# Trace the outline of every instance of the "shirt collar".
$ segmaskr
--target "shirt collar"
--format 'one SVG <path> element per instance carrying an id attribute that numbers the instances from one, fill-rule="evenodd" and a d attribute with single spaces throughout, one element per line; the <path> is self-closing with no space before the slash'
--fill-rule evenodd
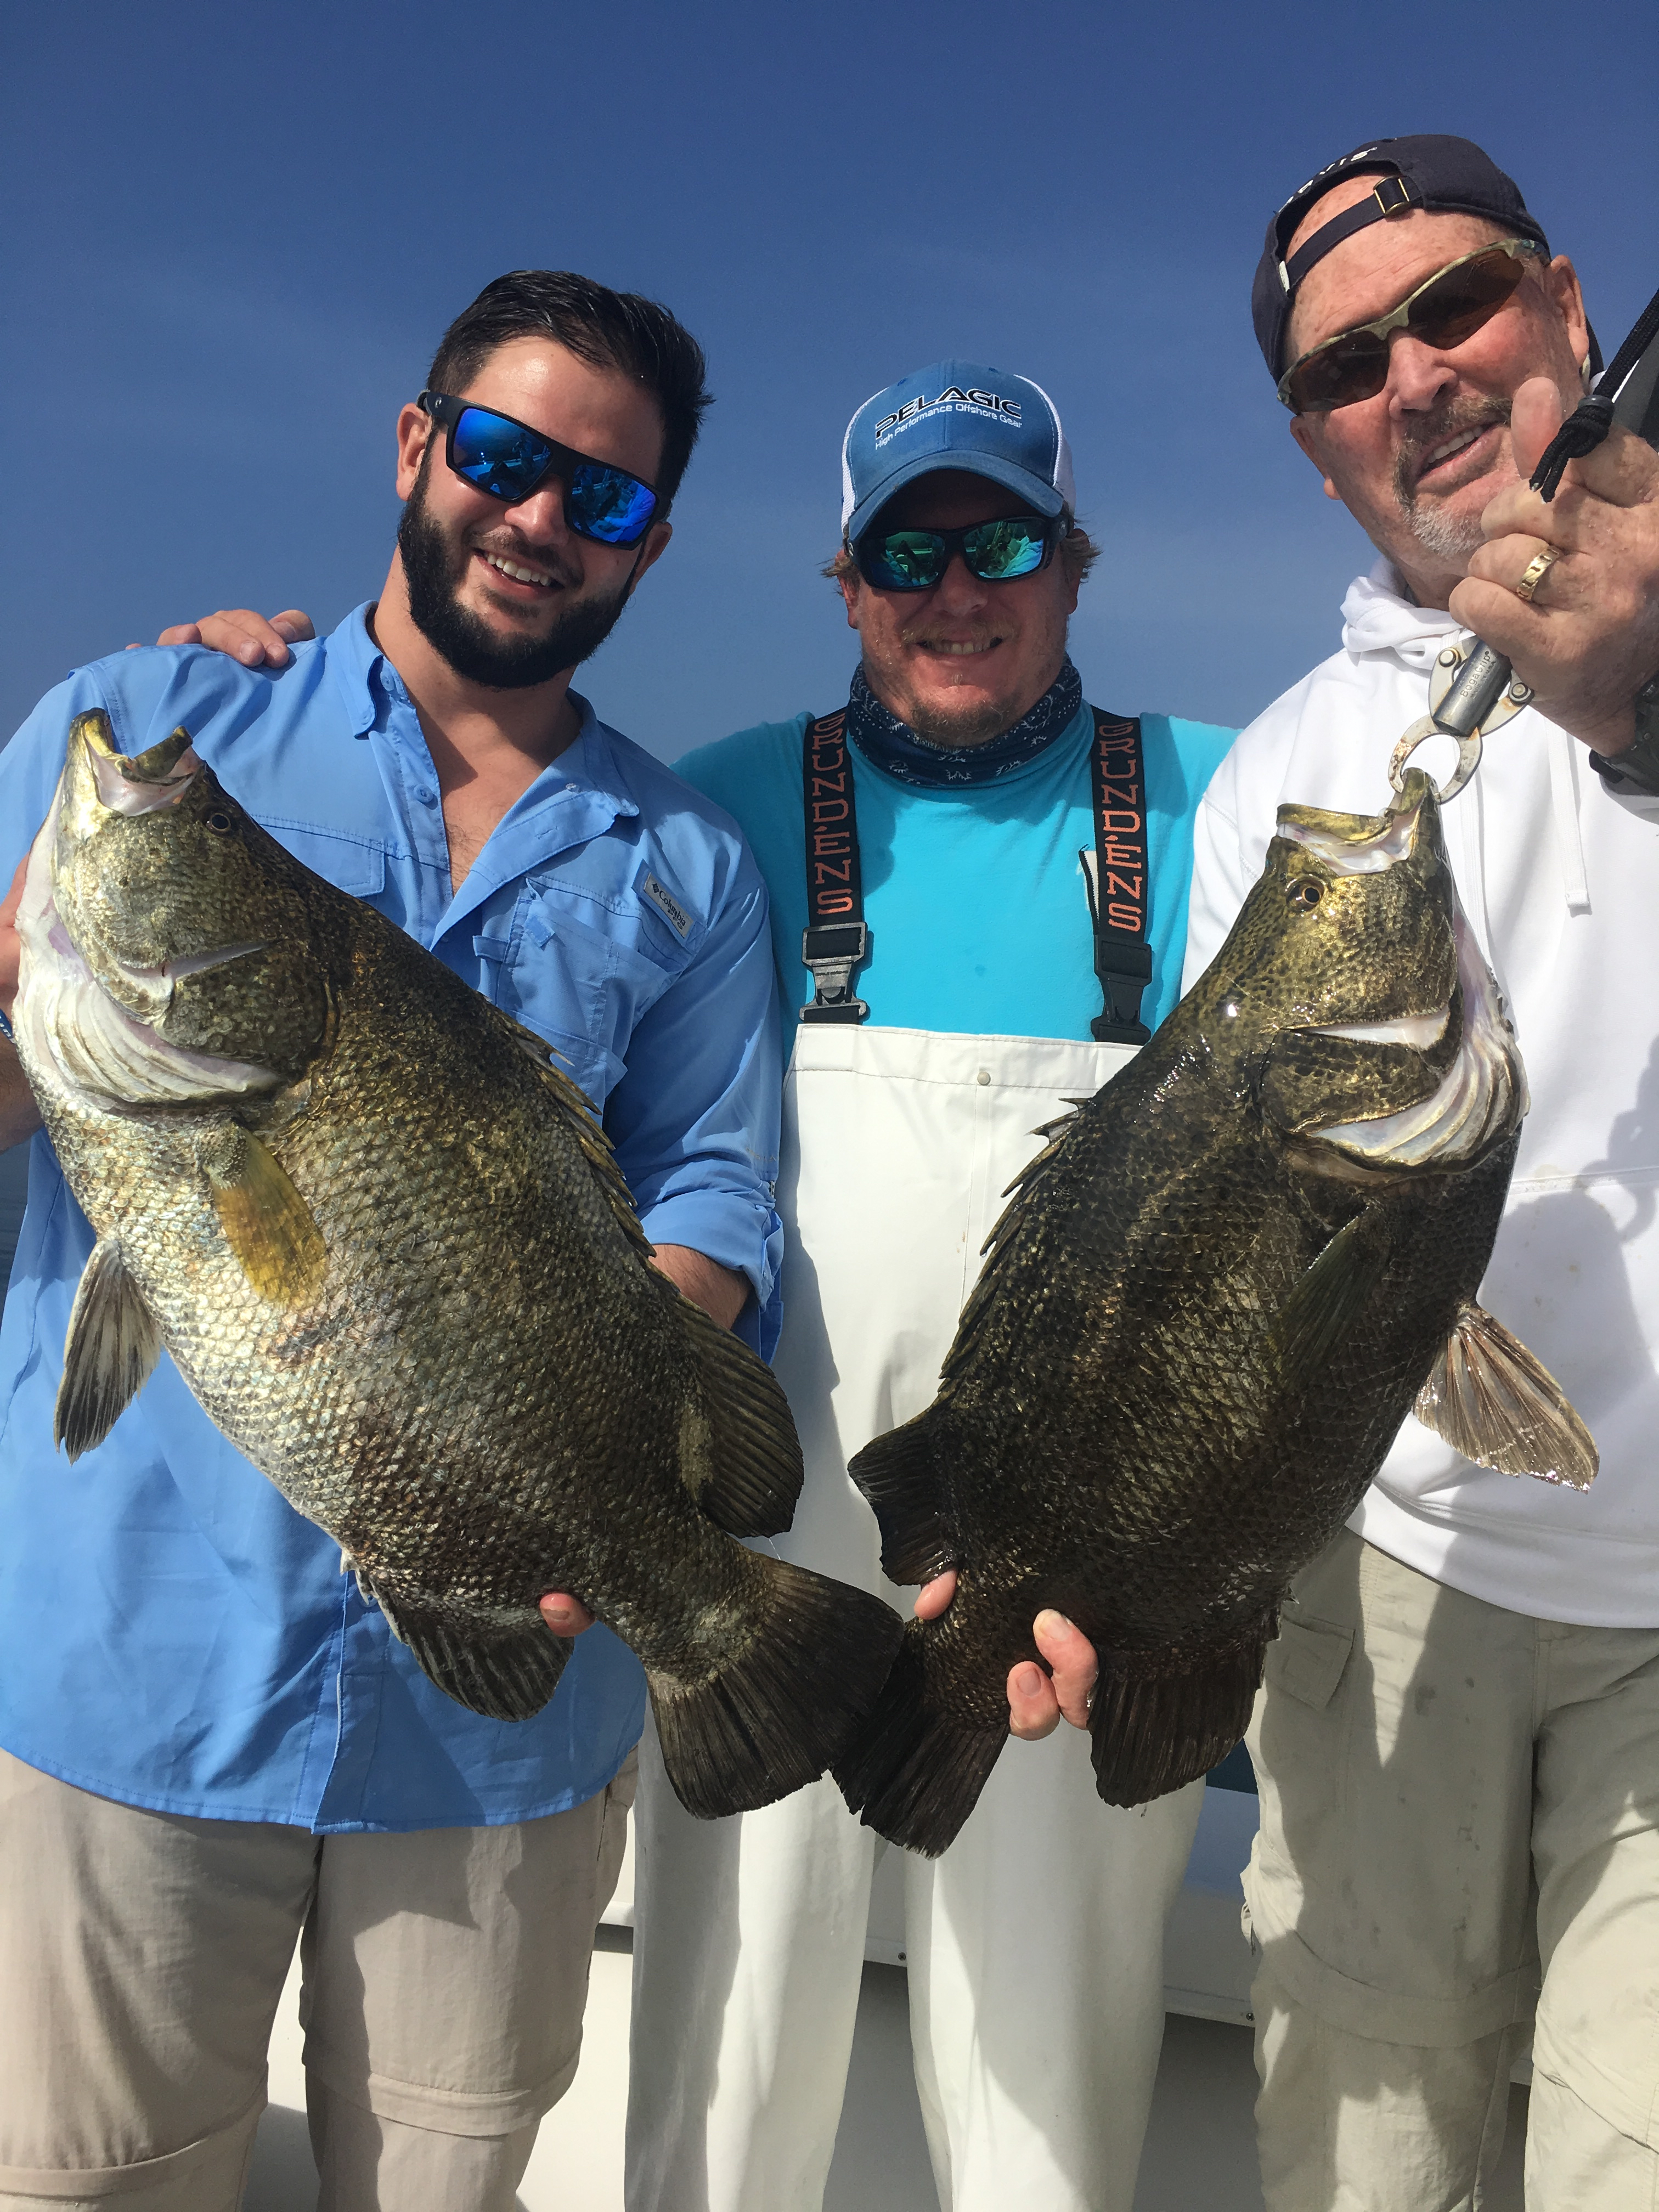
<path id="1" fill-rule="evenodd" d="M 994 739 L 981 745 L 948 748 L 923 742 L 875 696 L 865 678 L 861 665 L 854 673 L 848 710 L 848 733 L 867 760 L 902 782 L 938 788 L 990 783 L 1027 766 L 1070 728 L 1083 704 L 1080 677 L 1067 656 L 1054 683 L 1018 722 Z"/>
<path id="2" fill-rule="evenodd" d="M 542 804 L 579 793 L 593 803 L 595 811 L 608 809 L 611 818 L 636 817 L 640 811 L 625 782 L 614 742 L 617 733 L 598 719 L 590 700 L 573 689 L 568 696 L 580 719 L 575 739 L 526 789 L 503 820 L 536 811 Z M 368 623 L 375 603 L 370 600 L 350 611 L 327 640 L 328 665 L 343 702 L 352 736 L 365 737 L 377 722 L 377 689 L 413 712 L 413 703 L 395 667 L 374 640 Z"/>
<path id="3" fill-rule="evenodd" d="M 368 620 L 375 602 L 365 602 L 348 613 L 326 640 L 327 666 L 343 702 L 352 737 L 365 738 L 377 719 L 374 684 L 382 666 L 395 674 L 369 631 Z"/>

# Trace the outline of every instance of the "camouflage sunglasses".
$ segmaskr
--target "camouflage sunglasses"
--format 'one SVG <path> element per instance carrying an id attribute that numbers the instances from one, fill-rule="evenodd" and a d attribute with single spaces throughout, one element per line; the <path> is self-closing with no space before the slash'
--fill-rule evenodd
<path id="1" fill-rule="evenodd" d="M 1531 240 L 1504 240 L 1454 260 L 1428 278 L 1394 309 L 1375 319 L 1335 335 L 1299 357 L 1279 380 L 1277 395 L 1296 415 L 1328 411 L 1374 397 L 1383 390 L 1389 375 L 1390 336 L 1401 328 L 1431 348 L 1455 349 L 1483 327 L 1513 295 L 1523 277 L 1526 262 L 1544 250 Z"/>

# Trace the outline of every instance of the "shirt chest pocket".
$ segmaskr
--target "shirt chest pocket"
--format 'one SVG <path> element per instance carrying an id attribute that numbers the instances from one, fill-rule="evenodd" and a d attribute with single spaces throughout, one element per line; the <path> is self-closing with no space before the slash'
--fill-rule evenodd
<path id="1" fill-rule="evenodd" d="M 475 948 L 494 980 L 492 995 L 503 1010 L 547 1039 L 567 1063 L 571 1074 L 599 1107 L 625 1070 L 629 1042 L 638 1023 L 673 981 L 678 965 L 614 939 L 576 917 L 548 894 L 526 890 L 515 911 L 510 938 L 475 938 Z"/>
<path id="2" fill-rule="evenodd" d="M 384 848 L 325 829 L 281 821 L 266 824 L 273 836 L 297 860 L 338 889 L 371 902 L 386 887 L 388 854 Z"/>

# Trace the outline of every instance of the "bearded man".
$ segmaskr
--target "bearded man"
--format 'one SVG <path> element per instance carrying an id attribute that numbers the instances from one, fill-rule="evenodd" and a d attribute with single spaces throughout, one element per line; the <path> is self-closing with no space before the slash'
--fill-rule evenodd
<path id="1" fill-rule="evenodd" d="M 325 2209 L 507 2212 L 544 2113 L 574 2075 L 593 1931 L 618 1867 L 644 1699 L 639 1664 L 606 1630 L 584 1633 L 545 1711 L 506 1729 L 436 1692 L 342 1568 L 341 1553 L 216 1431 L 167 1358 L 104 1442 L 69 1470 L 52 1446 L 52 1412 L 72 1296 L 94 1239 L 40 1134 L 0 1345 L 0 2203 L 100 2201 L 222 2212 L 237 2204 L 264 2094 L 265 2043 L 295 1942 L 303 1942 L 307 2101 Z M 319 641 L 283 623 L 238 657 L 187 647 L 120 654 L 80 670 L 47 696 L 0 757 L 0 862 L 9 877 L 50 807 L 73 716 L 101 708 L 132 756 L 180 725 L 240 803 L 312 869 L 370 902 L 556 1050 L 602 1115 L 663 1270 L 765 1352 L 776 1339 L 778 1231 L 772 1200 L 779 1080 L 765 887 L 729 820 L 598 716 L 569 684 L 670 540 L 668 514 L 707 404 L 702 350 L 663 308 L 564 272 L 520 271 L 494 282 L 446 332 L 420 398 L 398 416 L 397 489 L 406 503 L 385 589 Z M 0 1040 L 0 1146 L 40 1127 L 14 1048 Z M 0 1006 L 15 988 L 15 937 L 0 931 Z M 575 1632 L 586 1616 L 555 1603 L 550 1625 Z"/>

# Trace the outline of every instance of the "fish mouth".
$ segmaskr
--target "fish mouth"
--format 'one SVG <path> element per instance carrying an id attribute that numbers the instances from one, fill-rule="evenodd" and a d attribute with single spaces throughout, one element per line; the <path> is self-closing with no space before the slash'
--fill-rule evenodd
<path id="1" fill-rule="evenodd" d="M 61 825 L 70 838 L 88 835 L 96 825 L 96 811 L 131 817 L 176 806 L 204 765 L 182 726 L 139 756 L 129 757 L 118 752 L 106 714 L 95 711 L 77 717 L 70 728 L 64 772 L 53 811 L 64 809 L 66 794 L 69 801 Z"/>
<path id="2" fill-rule="evenodd" d="M 264 948 L 251 943 L 179 957 L 155 969 L 118 968 L 144 1012 L 131 1012 L 112 995 L 76 946 L 55 902 L 53 859 L 63 783 L 32 848 L 15 923 L 21 952 L 13 1022 L 27 1060 L 53 1076 L 59 1087 L 118 1109 L 231 1099 L 277 1090 L 285 1079 L 276 1070 L 173 1046 L 152 1025 L 165 1013 L 176 982 Z M 165 778 L 149 779 L 163 805 L 175 803 L 179 792 L 167 793 Z"/>
<path id="3" fill-rule="evenodd" d="M 1331 1124 L 1308 1131 L 1309 1137 L 1370 1168 L 1453 1170 L 1473 1163 L 1518 1123 L 1529 1107 L 1525 1073 L 1503 996 L 1461 909 L 1454 906 L 1453 920 L 1462 1010 L 1462 1032 L 1456 1056 L 1431 1095 L 1394 1114 Z M 1399 1017 L 1391 1021 L 1339 1026 L 1316 1032 L 1371 1042 L 1431 1043 L 1444 1033 L 1450 1005 L 1436 1014 Z"/>
<path id="4" fill-rule="evenodd" d="M 1427 780 L 1420 770 L 1409 771 L 1400 804 L 1377 817 L 1361 817 L 1292 805 L 1281 805 L 1277 815 L 1276 835 L 1305 848 L 1340 874 L 1353 875 L 1382 872 L 1412 858 L 1417 851 L 1425 803 L 1430 795 Z"/>
<path id="5" fill-rule="evenodd" d="M 191 745 L 186 744 L 170 773 L 150 777 L 132 775 L 135 763 L 88 744 L 87 751 L 100 801 L 107 811 L 132 817 L 176 805 L 204 764 Z"/>

